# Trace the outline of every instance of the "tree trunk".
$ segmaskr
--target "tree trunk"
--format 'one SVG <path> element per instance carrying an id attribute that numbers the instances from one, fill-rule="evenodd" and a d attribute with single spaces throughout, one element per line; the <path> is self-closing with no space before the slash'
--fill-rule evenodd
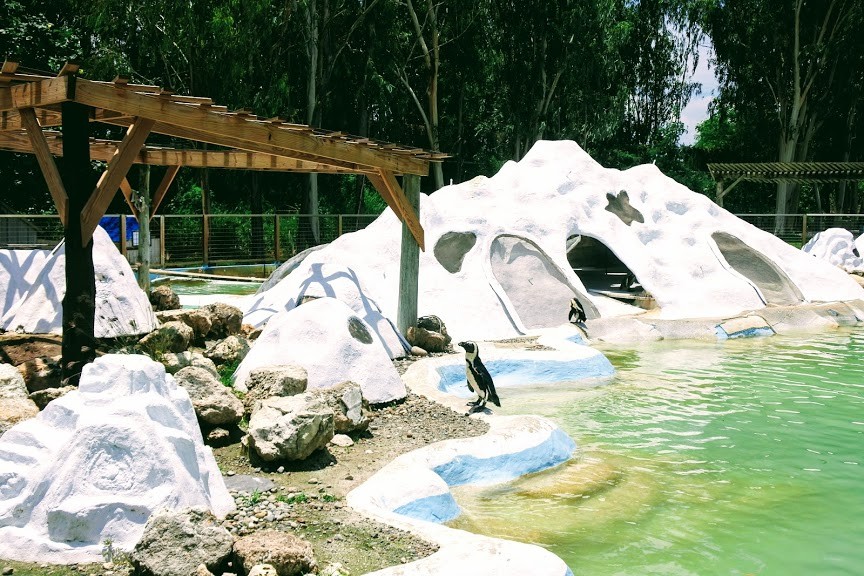
<path id="1" fill-rule="evenodd" d="M 307 49 L 307 54 L 309 58 L 309 68 L 307 76 L 307 124 L 313 125 L 317 109 L 320 46 L 319 37 L 319 17 L 317 7 L 317 0 L 309 0 L 306 7 Z M 320 229 L 318 215 L 319 206 L 318 197 L 318 174 L 313 172 L 309 174 L 306 194 L 301 207 L 301 220 L 299 224 L 301 248 L 303 249 L 320 244 Z"/>
<path id="2" fill-rule="evenodd" d="M 65 270 L 66 290 L 62 301 L 63 319 L 61 377 L 63 385 L 78 385 L 83 367 L 95 358 L 95 279 L 92 238 L 85 246 L 81 237 L 81 213 L 94 189 L 95 179 L 90 165 L 89 118 L 89 108 L 74 102 L 65 102 L 61 104 L 63 136 L 63 180 L 68 196 L 68 208 L 65 232 Z"/>
<path id="3" fill-rule="evenodd" d="M 145 293 L 150 293 L 150 275 L 151 263 L 150 242 L 151 238 L 150 225 L 151 202 L 150 185 L 150 165 L 145 164 L 140 167 L 139 189 L 136 194 L 137 198 L 135 203 L 138 210 L 139 230 L 139 243 L 138 250 L 139 270 L 138 275 L 139 285 Z"/>

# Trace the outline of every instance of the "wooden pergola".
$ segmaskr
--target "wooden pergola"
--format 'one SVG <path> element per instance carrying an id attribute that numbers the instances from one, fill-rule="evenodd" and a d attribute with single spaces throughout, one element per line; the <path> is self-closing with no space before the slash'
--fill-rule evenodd
<path id="1" fill-rule="evenodd" d="M 722 207 L 724 197 L 739 183 L 744 181 L 767 182 L 771 183 L 788 182 L 798 183 L 856 181 L 864 180 L 864 162 L 772 162 L 768 163 L 708 163 L 708 169 L 716 184 L 716 203 Z"/>
<path id="2" fill-rule="evenodd" d="M 260 118 L 246 110 L 231 111 L 207 98 L 177 95 L 157 86 L 134 84 L 120 76 L 107 83 L 77 77 L 78 65 L 67 63 L 56 76 L 21 73 L 17 63 L 6 61 L 0 69 L 0 149 L 35 154 L 64 227 L 67 289 L 63 304 L 63 378 L 75 381 L 82 365 L 93 358 L 95 291 L 92 255 L 92 234 L 119 189 L 137 216 L 126 174 L 134 163 L 169 167 L 152 198 L 152 217 L 181 167 L 247 169 L 365 175 L 403 224 L 399 310 L 397 322 L 402 333 L 416 321 L 419 250 L 424 248 L 424 232 L 419 220 L 419 178 L 428 174 L 429 163 L 447 157 L 443 154 L 290 123 L 278 118 Z M 220 150 L 183 149 L 146 146 L 146 140 L 152 133 L 220 147 Z M 120 141 L 90 138 L 91 122 L 126 127 L 125 137 Z M 106 169 L 95 183 L 91 173 L 90 160 L 106 161 Z M 65 157 L 59 169 L 53 156 Z M 395 176 L 403 175 L 404 191 Z"/>

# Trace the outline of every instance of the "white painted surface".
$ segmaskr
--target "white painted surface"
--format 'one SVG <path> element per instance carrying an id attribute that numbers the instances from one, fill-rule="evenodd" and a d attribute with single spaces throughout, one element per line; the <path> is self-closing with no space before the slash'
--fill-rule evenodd
<path id="1" fill-rule="evenodd" d="M 103 540 L 111 539 L 118 550 L 130 550 L 141 537 L 147 518 L 158 509 L 205 506 L 221 517 L 234 509 L 234 503 L 226 488 L 211 450 L 204 445 L 188 394 L 177 385 L 161 364 L 139 355 L 105 355 L 84 368 L 79 389 L 51 402 L 37 417 L 14 426 L 0 438 L 0 558 L 56 563 L 100 562 Z"/>
<path id="2" fill-rule="evenodd" d="M 96 338 L 107 338 L 148 333 L 157 327 L 157 322 L 147 295 L 139 287 L 129 264 L 117 249 L 104 229 L 97 227 L 93 235 L 93 257 L 96 283 L 95 334 Z M 45 261 L 31 287 L 3 316 L 2 325 L 5 330 L 32 333 L 62 333 L 62 301 L 65 294 L 65 243 L 60 243 Z"/>
<path id="3" fill-rule="evenodd" d="M 662 174 L 653 164 L 622 171 L 602 167 L 572 141 L 540 142 L 519 163 L 509 162 L 492 178 L 480 177 L 421 197 L 420 219 L 425 231 L 427 250 L 420 255 L 418 315 L 435 314 L 442 318 L 455 341 L 508 338 L 522 333 L 523 324 L 514 311 L 518 309 L 490 272 L 490 247 L 497 236 L 507 233 L 532 240 L 564 274 L 567 283 L 584 294 L 584 283 L 570 270 L 565 251 L 568 237 L 585 234 L 601 241 L 630 269 L 660 307 L 650 314 L 662 318 L 726 317 L 765 306 L 749 281 L 720 260 L 711 234 L 720 231 L 735 237 L 781 270 L 807 302 L 845 301 L 864 297 L 864 290 L 841 271 L 812 257 L 727 212 L 702 195 L 693 192 Z M 320 277 L 350 277 L 365 299 L 374 302 L 386 318 L 396 318 L 401 224 L 389 209 L 366 229 L 346 235 L 310 255 L 279 285 L 260 296 L 245 319 L 259 325 L 279 309 L 291 305 L 301 287 L 310 287 Z M 434 258 L 435 243 L 448 232 L 476 233 L 476 243 L 465 256 L 460 270 L 451 274 Z M 626 190 L 630 205 L 640 212 L 644 221 L 627 224 L 608 209 L 607 194 L 617 195 Z M 590 301 L 603 316 L 644 312 L 591 296 Z M 357 296 L 337 290 L 332 295 L 356 303 Z"/>
<path id="4" fill-rule="evenodd" d="M 282 311 L 272 317 L 234 374 L 235 386 L 244 386 L 249 373 L 256 368 L 284 364 L 294 364 L 304 367 L 308 376 L 307 389 L 330 388 L 349 380 L 360 385 L 364 398 L 374 404 L 405 398 L 406 390 L 385 349 L 375 337 L 374 330 L 343 302 L 334 298 L 320 298 L 291 309 Z M 353 336 L 348 329 L 352 317 L 356 327 L 367 332 L 368 344 Z M 265 293 L 276 290 L 278 286 Z"/>

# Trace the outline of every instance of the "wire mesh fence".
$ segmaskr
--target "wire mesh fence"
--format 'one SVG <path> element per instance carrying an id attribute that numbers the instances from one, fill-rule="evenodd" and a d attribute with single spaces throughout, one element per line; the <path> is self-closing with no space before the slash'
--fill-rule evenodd
<path id="1" fill-rule="evenodd" d="M 174 267 L 272 262 L 281 262 L 310 247 L 331 242 L 343 234 L 363 229 L 377 218 L 376 214 L 303 215 L 299 214 L 215 214 L 206 216 L 200 215 L 160 215 L 151 220 L 151 261 L 153 266 Z M 799 248 L 816 233 L 829 228 L 846 228 L 856 237 L 864 232 L 864 214 L 735 214 L 741 219 Z M 63 227 L 56 215 L 0 215 L 0 249 L 53 249 L 63 238 Z M 130 263 L 138 263 L 140 250 L 138 225 L 132 216 L 108 215 L 100 222 Z"/>

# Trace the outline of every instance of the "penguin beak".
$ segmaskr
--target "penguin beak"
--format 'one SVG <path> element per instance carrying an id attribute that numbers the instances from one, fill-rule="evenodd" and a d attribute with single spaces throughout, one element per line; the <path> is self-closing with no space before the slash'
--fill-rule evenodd
<path id="1" fill-rule="evenodd" d="M 459 342 L 457 345 L 462 348 L 466 350 L 467 351 L 466 343 L 464 342 Z"/>

